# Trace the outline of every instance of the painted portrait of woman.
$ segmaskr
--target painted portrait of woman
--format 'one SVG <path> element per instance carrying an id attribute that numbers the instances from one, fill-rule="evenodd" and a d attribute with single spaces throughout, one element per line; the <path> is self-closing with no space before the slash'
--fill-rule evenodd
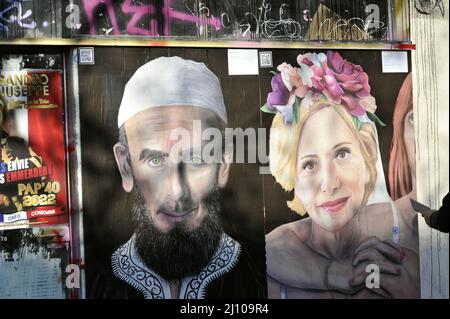
<path id="1" fill-rule="evenodd" d="M 415 199 L 416 197 L 415 172 L 415 154 L 414 131 L 414 120 L 412 90 L 412 74 L 410 73 L 406 78 L 400 90 L 395 106 L 393 121 L 393 137 L 390 156 L 389 167 L 389 179 L 390 191 L 392 199 L 396 201 L 406 196 Z"/>
<path id="2" fill-rule="evenodd" d="M 279 185 L 286 191 L 293 192 L 294 197 L 288 204 L 289 208 L 305 218 L 277 227 L 266 236 L 268 290 L 270 298 L 416 298 L 420 297 L 418 253 L 411 237 L 415 235 L 405 225 L 405 220 L 388 195 L 380 156 L 376 124 L 384 125 L 375 114 L 377 108 L 375 99 L 371 94 L 368 76 L 360 66 L 343 59 L 339 53 L 328 50 L 327 54 L 309 53 L 297 56 L 298 68 L 285 63 L 278 67 L 279 73 L 272 78 L 272 90 L 262 111 L 275 114 L 271 127 L 269 156 L 271 173 Z M 367 276 L 374 271 L 380 275 L 376 278 Z"/>
<path id="3" fill-rule="evenodd" d="M 389 185 L 391 198 L 395 201 L 395 205 L 400 212 L 402 217 L 404 217 L 405 225 L 407 227 L 418 236 L 417 214 L 411 205 L 410 199 L 417 199 L 415 154 L 414 121 L 412 87 L 412 73 L 409 73 L 405 79 L 400 89 L 395 105 L 393 120 L 393 133 L 389 163 Z M 409 245 L 418 245 L 418 241 L 411 237 L 414 241 Z"/>

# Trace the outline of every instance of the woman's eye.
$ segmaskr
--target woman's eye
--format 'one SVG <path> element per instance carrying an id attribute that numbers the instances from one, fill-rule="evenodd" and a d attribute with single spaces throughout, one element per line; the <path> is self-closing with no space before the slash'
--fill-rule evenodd
<path id="1" fill-rule="evenodd" d="M 311 161 L 309 161 L 303 164 L 303 170 L 307 171 L 311 171 L 314 170 L 315 166 L 315 163 Z"/>
<path id="2" fill-rule="evenodd" d="M 341 149 L 336 152 L 336 158 L 343 159 L 347 158 L 349 156 L 350 152 L 350 150 L 346 149 Z"/>
<path id="3" fill-rule="evenodd" d="M 408 117 L 409 123 L 413 125 L 414 125 L 414 113 L 412 112 Z"/>
<path id="4" fill-rule="evenodd" d="M 158 167 L 162 165 L 163 164 L 163 160 L 160 156 L 157 156 L 150 158 L 149 163 L 150 166 L 154 167 Z"/>

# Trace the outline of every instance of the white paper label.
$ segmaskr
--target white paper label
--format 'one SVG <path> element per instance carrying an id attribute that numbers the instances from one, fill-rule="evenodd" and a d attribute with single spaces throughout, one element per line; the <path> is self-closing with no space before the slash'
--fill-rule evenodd
<path id="1" fill-rule="evenodd" d="M 21 220 L 27 220 L 27 214 L 25 211 L 21 211 L 13 214 L 8 215 L 4 215 L 4 222 L 6 223 L 10 223 L 15 222 Z"/>
<path id="2" fill-rule="evenodd" d="M 408 57 L 407 52 L 403 51 L 382 51 L 382 73 L 408 73 Z"/>
<path id="3" fill-rule="evenodd" d="M 258 51 L 255 49 L 228 49 L 228 71 L 229 75 L 259 75 L 258 60 Z"/>

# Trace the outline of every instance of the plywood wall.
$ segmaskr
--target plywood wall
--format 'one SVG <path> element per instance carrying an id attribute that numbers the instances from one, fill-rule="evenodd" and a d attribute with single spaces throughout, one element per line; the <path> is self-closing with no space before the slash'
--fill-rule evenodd
<path id="1" fill-rule="evenodd" d="M 426 14 L 420 13 L 416 8 L 420 1 L 410 1 L 411 9 L 411 35 L 413 43 L 417 43 L 417 49 L 412 55 L 413 68 L 414 106 L 415 115 L 418 199 L 434 208 L 438 208 L 444 195 L 449 192 L 449 97 L 448 93 L 449 77 L 449 0 L 433 1 L 441 4 Z M 420 248 L 421 254 L 421 276 L 422 298 L 449 298 L 449 235 L 430 229 L 419 217 Z"/>

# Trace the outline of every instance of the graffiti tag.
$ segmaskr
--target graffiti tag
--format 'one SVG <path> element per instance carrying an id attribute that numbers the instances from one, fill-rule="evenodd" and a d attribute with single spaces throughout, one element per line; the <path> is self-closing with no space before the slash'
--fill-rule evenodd
<path id="1" fill-rule="evenodd" d="M 9 25 L 12 24 L 17 25 L 20 27 L 28 29 L 34 29 L 37 25 L 35 21 L 26 22 L 25 20 L 32 16 L 32 10 L 27 10 L 23 13 L 22 3 L 18 1 L 10 0 L 4 0 L 11 5 L 6 7 L 3 11 L 0 11 L 0 29 L 5 30 L 8 36 L 9 30 Z"/>
<path id="2" fill-rule="evenodd" d="M 441 0 L 415 0 L 414 5 L 417 11 L 421 14 L 429 15 L 433 13 L 436 8 L 438 8 L 443 18 L 445 15 L 445 9 L 444 2 Z"/>

